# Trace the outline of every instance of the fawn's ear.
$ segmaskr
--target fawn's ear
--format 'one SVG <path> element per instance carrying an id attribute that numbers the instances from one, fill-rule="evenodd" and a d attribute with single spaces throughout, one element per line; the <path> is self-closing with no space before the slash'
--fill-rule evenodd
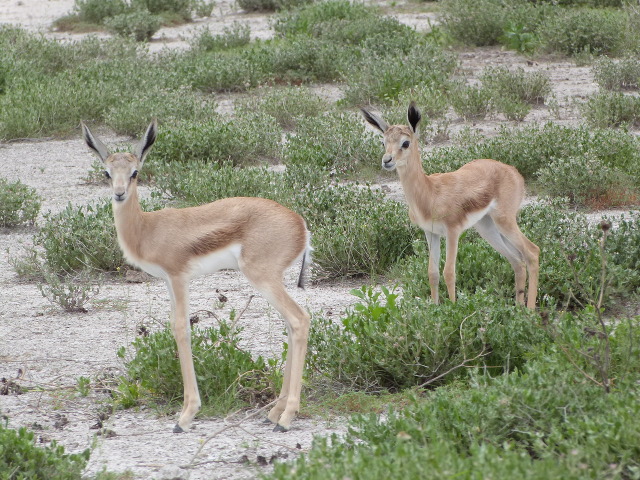
<path id="1" fill-rule="evenodd" d="M 384 133 L 390 126 L 379 116 L 370 112 L 362 107 L 361 111 L 366 121 L 374 127 L 384 134 Z"/>
<path id="2" fill-rule="evenodd" d="M 99 157 L 104 163 L 109 156 L 109 152 L 107 148 L 98 138 L 94 137 L 88 127 L 81 121 L 82 132 L 83 130 L 83 136 L 86 143 Z"/>
<path id="3" fill-rule="evenodd" d="M 421 115 L 419 111 L 416 107 L 414 100 L 409 104 L 407 115 L 408 121 L 412 128 L 414 132 L 417 132 L 417 126 L 421 119 Z"/>
<path id="4" fill-rule="evenodd" d="M 134 153 L 139 161 L 141 166 L 155 141 L 157 137 L 157 121 L 155 118 L 148 127 L 139 143 L 135 146 Z"/>

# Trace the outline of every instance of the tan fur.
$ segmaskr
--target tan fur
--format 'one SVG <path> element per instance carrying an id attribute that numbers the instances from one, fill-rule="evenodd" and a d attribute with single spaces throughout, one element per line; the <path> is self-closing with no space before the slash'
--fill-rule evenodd
<path id="1" fill-rule="evenodd" d="M 365 119 L 384 134 L 385 152 L 383 159 L 383 168 L 397 170 L 409 208 L 410 220 L 424 230 L 430 247 L 429 278 L 433 302 L 438 302 L 440 240 L 442 236 L 446 237 L 446 259 L 444 274 L 450 299 L 455 302 L 455 264 L 459 237 L 465 229 L 473 226 L 496 250 L 507 258 L 515 271 L 516 303 L 524 304 L 526 269 L 529 276 L 527 307 L 535 308 L 536 302 L 539 266 L 539 248 L 522 234 L 517 224 L 516 217 L 525 194 L 524 179 L 514 167 L 489 159 L 475 159 L 454 172 L 426 175 L 423 170 L 419 148 L 419 138 L 412 127 L 401 125 L 388 126 L 380 117 L 363 109 Z M 420 119 L 419 113 L 412 104 L 409 108 L 408 117 L 413 119 L 415 128 Z M 401 148 L 405 141 L 409 142 L 408 148 Z"/>
<path id="2" fill-rule="evenodd" d="M 284 271 L 298 259 L 310 254 L 310 235 L 302 218 L 287 208 L 271 200 L 245 197 L 228 198 L 204 205 L 180 209 L 168 208 L 153 212 L 143 212 L 138 201 L 137 180 L 132 173 L 141 168 L 145 156 L 155 139 L 155 122 L 150 125 L 138 149 L 142 158 L 132 154 L 109 154 L 105 146 L 83 125 L 84 135 L 88 145 L 101 157 L 110 176 L 114 195 L 113 209 L 118 241 L 128 261 L 153 275 L 165 280 L 171 297 L 171 321 L 178 348 L 184 385 L 184 406 L 174 432 L 188 429 L 200 406 L 200 399 L 193 365 L 188 317 L 188 281 L 193 275 L 212 272 L 220 268 L 236 268 L 242 271 L 251 284 L 283 315 L 289 334 L 289 346 L 282 389 L 279 399 L 267 416 L 270 421 L 277 424 L 276 429 L 287 430 L 299 408 L 303 368 L 309 328 L 309 315 L 287 293 L 282 282 Z M 210 255 L 226 251 L 223 256 L 211 259 Z"/>

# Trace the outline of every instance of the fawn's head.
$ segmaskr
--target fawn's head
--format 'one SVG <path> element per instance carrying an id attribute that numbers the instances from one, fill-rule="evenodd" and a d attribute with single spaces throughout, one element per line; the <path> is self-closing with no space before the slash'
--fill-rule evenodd
<path id="1" fill-rule="evenodd" d="M 119 202 L 123 202 L 128 198 L 129 186 L 137 184 L 137 179 L 138 171 L 142 166 L 147 155 L 157 136 L 157 122 L 154 120 L 148 127 L 145 133 L 134 149 L 134 153 L 109 153 L 108 149 L 98 138 L 94 136 L 86 125 L 82 123 L 83 136 L 86 143 L 98 156 L 103 162 L 106 176 L 109 180 L 112 188 L 114 201 Z"/>
<path id="2" fill-rule="evenodd" d="M 393 125 L 389 126 L 386 121 L 379 116 L 361 108 L 365 120 L 383 134 L 385 153 L 382 158 L 382 167 L 386 170 L 391 171 L 398 167 L 403 168 L 408 161 L 410 156 L 417 147 L 418 138 L 417 134 L 417 126 L 421 119 L 421 115 L 414 102 L 409 105 L 407 115 L 409 126 L 405 125 Z"/>

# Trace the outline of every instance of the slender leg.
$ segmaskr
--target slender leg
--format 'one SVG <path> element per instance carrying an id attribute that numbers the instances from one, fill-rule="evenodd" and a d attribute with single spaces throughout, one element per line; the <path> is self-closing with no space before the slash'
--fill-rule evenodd
<path id="1" fill-rule="evenodd" d="M 428 274 L 432 300 L 437 305 L 439 301 L 439 275 L 440 253 L 441 244 L 440 246 L 441 237 L 433 232 L 427 231 L 425 233 L 429 250 L 429 255 Z"/>
<path id="2" fill-rule="evenodd" d="M 501 234 L 491 217 L 486 216 L 474 226 L 482 238 L 484 238 L 491 246 L 508 260 L 514 271 L 515 277 L 516 303 L 524 305 L 524 299 L 526 276 L 526 270 L 524 256 L 522 252 L 518 251 L 508 239 Z"/>
<path id="3" fill-rule="evenodd" d="M 456 302 L 456 293 L 455 289 L 456 279 L 456 270 L 455 272 L 459 236 L 460 232 L 450 230 L 447 232 L 446 243 L 446 257 L 444 271 L 444 276 L 447 287 L 449 297 L 452 302 Z"/>
<path id="4" fill-rule="evenodd" d="M 201 404 L 192 356 L 190 326 L 188 322 L 188 289 L 184 279 L 173 277 L 167 281 L 172 305 L 172 313 L 171 324 L 178 351 L 184 388 L 184 401 L 182 411 L 177 424 L 174 428 L 175 433 L 183 432 L 189 428 L 193 419 L 200 408 Z"/>
<path id="5" fill-rule="evenodd" d="M 529 285 L 528 290 L 527 307 L 535 310 L 537 293 L 539 270 L 539 247 L 529 240 L 520 230 L 515 219 L 507 219 L 503 218 L 494 218 L 496 226 L 500 232 L 524 257 L 528 274 Z M 524 298 L 522 298 L 522 303 L 524 303 Z M 524 291 L 521 295 L 524 297 Z"/>
<path id="6" fill-rule="evenodd" d="M 243 272 L 250 282 L 269 302 L 283 317 L 287 326 L 289 342 L 282 389 L 276 404 L 269 412 L 268 419 L 276 424 L 275 431 L 288 431 L 292 421 L 299 409 L 302 384 L 302 379 L 305 360 L 310 323 L 310 317 L 289 295 L 282 284 L 281 277 L 257 278 L 254 272 Z"/>

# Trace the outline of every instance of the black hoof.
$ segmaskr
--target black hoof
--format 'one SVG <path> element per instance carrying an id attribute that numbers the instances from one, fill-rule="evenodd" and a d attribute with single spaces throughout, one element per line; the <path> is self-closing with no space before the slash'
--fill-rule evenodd
<path id="1" fill-rule="evenodd" d="M 184 433 L 184 430 L 177 424 L 176 424 L 173 429 L 173 433 Z"/>
<path id="2" fill-rule="evenodd" d="M 270 419 L 266 418 L 263 422 L 265 424 L 273 424 L 273 423 Z"/>
<path id="3" fill-rule="evenodd" d="M 279 424 L 278 424 L 274 427 L 273 431 L 276 432 L 283 432 L 283 433 L 288 431 L 289 430 Z"/>

